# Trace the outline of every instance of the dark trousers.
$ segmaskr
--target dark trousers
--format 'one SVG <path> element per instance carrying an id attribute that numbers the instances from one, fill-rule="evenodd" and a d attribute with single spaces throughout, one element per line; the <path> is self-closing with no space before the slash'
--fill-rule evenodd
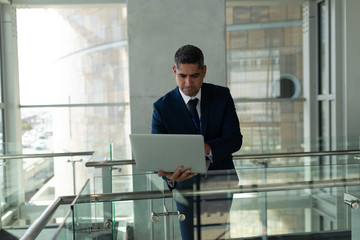
<path id="1" fill-rule="evenodd" d="M 180 227 L 181 235 L 183 240 L 193 240 L 194 238 L 194 221 L 193 223 L 194 215 L 194 203 L 193 196 L 189 196 L 191 197 L 187 197 L 179 199 L 175 199 L 177 207 L 177 209 L 180 213 L 184 214 L 186 218 L 185 219 L 184 221 L 180 221 Z M 178 183 L 177 184 L 177 189 L 181 191 L 182 190 L 191 190 L 193 189 L 194 179 L 196 178 L 194 178 Z"/>
<path id="2" fill-rule="evenodd" d="M 217 195 L 212 195 L 200 197 L 192 196 L 184 198 L 175 199 L 178 211 L 186 215 L 185 221 L 180 222 L 180 227 L 181 235 L 183 240 L 190 240 L 194 239 L 194 213 L 196 209 L 198 222 L 196 223 L 198 231 L 199 239 L 201 232 L 201 214 L 205 212 L 210 215 L 219 211 L 225 213 L 229 213 L 232 201 L 232 195 L 226 194 L 215 194 Z M 236 187 L 238 183 L 238 179 L 235 171 L 221 171 L 214 171 L 206 176 L 202 175 L 198 175 L 193 178 L 183 182 L 177 183 L 177 190 L 200 190 L 200 187 L 213 189 L 217 184 L 226 182 L 228 186 Z M 225 225 L 222 233 L 225 234 L 226 229 L 226 225 Z M 223 234 L 215 237 L 223 238 Z"/>

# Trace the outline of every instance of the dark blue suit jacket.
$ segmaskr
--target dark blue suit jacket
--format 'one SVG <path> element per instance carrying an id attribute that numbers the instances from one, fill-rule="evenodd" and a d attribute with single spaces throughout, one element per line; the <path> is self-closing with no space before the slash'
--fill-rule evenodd
<path id="1" fill-rule="evenodd" d="M 234 165 L 232 159 L 232 154 L 240 149 L 242 142 L 242 136 L 240 130 L 239 122 L 232 97 L 228 88 L 206 83 L 203 83 L 201 90 L 201 133 L 204 137 L 204 142 L 210 145 L 213 157 L 213 163 L 210 163 L 209 170 L 233 169 Z M 178 87 L 169 92 L 153 104 L 154 109 L 152 121 L 152 134 L 197 134 L 198 132 L 193 122 L 190 114 L 179 91 Z"/>

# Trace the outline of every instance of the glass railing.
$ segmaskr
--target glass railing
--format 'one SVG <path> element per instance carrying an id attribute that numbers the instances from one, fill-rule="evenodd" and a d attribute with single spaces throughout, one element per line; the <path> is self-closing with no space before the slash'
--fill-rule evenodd
<path id="1" fill-rule="evenodd" d="M 91 159 L 93 152 L 89 151 L 73 152 L 52 152 L 40 151 L 24 154 L 18 144 L 3 143 L 1 150 L 0 161 L 2 164 L 0 167 L 0 186 L 1 216 L 0 224 L 2 229 L 15 237 L 21 237 L 29 226 L 35 221 L 54 200 L 61 196 L 72 195 L 82 186 L 81 184 L 87 177 L 87 169 L 84 164 Z M 56 228 L 66 213 L 67 208 L 62 205 L 56 210 L 46 226 L 50 233 Z M 49 239 L 45 236 L 44 239 Z"/>
<path id="2" fill-rule="evenodd" d="M 84 206 L 87 216 L 77 216 L 75 227 L 70 229 L 78 234 L 76 239 L 96 238 L 100 236 L 110 236 L 114 239 L 180 239 L 179 220 L 175 199 L 181 201 L 191 198 L 194 205 L 194 233 L 197 239 L 214 239 L 218 238 L 265 239 L 280 236 L 286 239 L 294 239 L 300 237 L 304 239 L 326 239 L 326 234 L 333 236 L 349 236 L 353 231 L 351 215 L 353 210 L 344 203 L 344 192 L 359 196 L 360 174 L 359 161 L 360 151 L 355 146 L 359 143 L 355 140 L 342 144 L 336 144 L 340 148 L 333 150 L 314 150 L 318 147 L 290 152 L 280 150 L 249 154 L 235 155 L 234 160 L 236 169 L 231 171 L 211 171 L 196 178 L 192 191 L 169 191 L 164 181 L 154 173 L 142 172 L 137 170 L 132 159 L 122 160 L 112 153 L 108 157 L 96 156 L 86 163 L 87 171 L 92 173 L 89 183 L 90 187 L 89 199 L 88 203 L 76 202 L 80 209 Z M 61 226 L 57 238 L 69 231 L 69 218 Z M 85 228 L 90 229 L 91 234 L 83 232 Z"/>
<path id="3" fill-rule="evenodd" d="M 64 217 L 63 221 L 59 224 L 58 228 L 51 238 L 52 240 L 59 239 L 71 239 L 73 238 L 72 225 L 73 224 L 72 217 L 72 213 L 71 209 L 68 209 L 68 210 L 64 216 Z M 48 238 L 49 240 L 49 237 Z"/>
<path id="4" fill-rule="evenodd" d="M 338 136 L 334 137 L 303 138 L 274 138 L 269 135 L 267 135 L 262 138 L 258 139 L 258 141 L 252 140 L 254 141 L 248 144 L 249 139 L 244 136 L 244 143 L 240 150 L 233 155 L 256 154 L 282 153 L 303 152 L 313 152 L 333 150 L 350 150 L 359 149 L 360 145 L 360 136 L 346 136 L 342 137 Z"/>
<path id="5" fill-rule="evenodd" d="M 91 221 L 85 217 L 79 218 L 75 221 L 77 227 L 84 226 L 88 229 L 100 229 L 99 225 L 103 226 L 110 213 L 112 228 L 112 239 L 122 239 L 126 237 L 130 239 L 181 239 L 179 227 L 179 216 L 177 212 L 176 202 L 191 200 L 195 210 L 193 216 L 185 216 L 193 218 L 195 239 L 265 239 L 277 237 L 284 239 L 328 239 L 328 235 L 335 239 L 349 239 L 352 231 L 351 214 L 352 209 L 344 202 L 344 193 L 355 193 L 360 191 L 360 162 L 347 162 L 318 165 L 286 166 L 258 165 L 240 168 L 236 170 L 220 171 L 210 171 L 206 174 L 195 178 L 193 190 L 182 191 L 178 190 L 169 191 L 163 180 L 154 173 L 124 174 L 114 174 L 108 179 L 96 176 L 93 180 L 93 192 L 89 196 L 89 203 L 78 202 L 78 206 L 84 207 Z M 79 239 L 94 238 L 96 233 L 87 231 Z M 104 185 L 111 183 L 111 193 L 102 193 Z M 129 185 L 129 180 L 133 184 L 132 189 L 126 189 L 123 185 Z M 349 160 L 354 157 L 348 156 Z"/>

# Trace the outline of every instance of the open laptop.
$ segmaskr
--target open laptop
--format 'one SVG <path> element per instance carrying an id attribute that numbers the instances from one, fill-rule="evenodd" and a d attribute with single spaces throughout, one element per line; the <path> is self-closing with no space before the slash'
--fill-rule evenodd
<path id="1" fill-rule="evenodd" d="M 129 134 L 132 150 L 135 160 L 137 170 L 150 171 L 158 171 L 160 170 L 170 172 L 175 171 L 179 166 L 183 166 L 184 170 L 190 167 L 191 172 L 206 173 L 207 168 L 205 159 L 204 140 L 202 135 L 191 135 L 169 134 Z"/>

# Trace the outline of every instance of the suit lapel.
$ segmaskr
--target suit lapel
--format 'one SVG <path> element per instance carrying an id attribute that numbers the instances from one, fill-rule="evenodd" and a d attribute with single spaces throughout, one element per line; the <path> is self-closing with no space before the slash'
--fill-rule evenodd
<path id="1" fill-rule="evenodd" d="M 205 131 L 207 127 L 209 111 L 210 109 L 211 96 L 210 98 L 209 93 L 206 83 L 203 83 L 201 90 L 201 132 L 204 137 L 205 135 Z"/>
<path id="2" fill-rule="evenodd" d="M 175 90 L 175 98 L 178 103 L 177 102 L 176 106 L 180 106 L 179 108 L 179 112 L 180 116 L 184 116 L 184 122 L 182 123 L 192 127 L 195 134 L 196 132 L 197 134 L 197 130 L 192 120 L 191 115 L 179 91 L 178 86 Z M 181 119 L 177 119 L 178 122 Z"/>

